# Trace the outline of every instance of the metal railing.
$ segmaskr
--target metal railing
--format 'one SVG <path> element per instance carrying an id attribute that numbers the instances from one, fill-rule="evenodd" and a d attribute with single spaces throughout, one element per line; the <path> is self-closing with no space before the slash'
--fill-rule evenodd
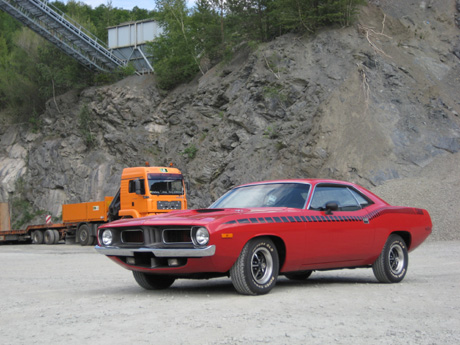
<path id="1" fill-rule="evenodd" d="M 114 69 L 119 66 L 125 66 L 126 62 L 113 54 L 108 48 L 107 45 L 71 18 L 57 8 L 46 1 L 38 0 L 0 0 L 0 8 L 55 45 L 65 53 L 74 58 L 89 69 L 103 71 L 109 71 Z"/>

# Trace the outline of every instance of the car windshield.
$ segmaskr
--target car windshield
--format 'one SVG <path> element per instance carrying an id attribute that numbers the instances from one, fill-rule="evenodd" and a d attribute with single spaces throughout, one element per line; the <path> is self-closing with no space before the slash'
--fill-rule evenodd
<path id="1" fill-rule="evenodd" d="M 183 179 L 181 174 L 168 174 L 148 174 L 148 180 L 150 193 L 156 195 L 182 195 L 184 191 L 183 190 L 183 182 L 182 184 Z"/>
<path id="2" fill-rule="evenodd" d="M 296 183 L 267 183 L 240 187 L 232 189 L 212 204 L 209 208 L 236 208 L 271 207 L 286 207 L 303 209 L 305 205 L 310 187 L 308 184 Z"/>

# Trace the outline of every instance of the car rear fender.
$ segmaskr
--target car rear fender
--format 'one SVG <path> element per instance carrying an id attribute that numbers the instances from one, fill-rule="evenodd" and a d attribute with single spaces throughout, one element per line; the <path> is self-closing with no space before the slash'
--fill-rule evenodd
<path id="1" fill-rule="evenodd" d="M 411 247 L 412 238 L 411 235 L 408 231 L 400 230 L 399 231 L 395 231 L 390 234 L 395 234 L 401 236 L 405 243 L 409 251 Z"/>
<path id="2" fill-rule="evenodd" d="M 387 235 L 383 234 L 376 239 L 375 247 L 375 251 L 373 255 L 370 259 L 371 259 L 370 262 L 374 262 L 380 254 L 383 249 L 388 238 L 393 234 L 395 234 L 401 236 L 404 241 L 405 242 L 408 249 L 409 250 L 410 250 L 412 242 L 412 235 L 406 230 L 394 230 L 392 231 L 387 233 Z"/>

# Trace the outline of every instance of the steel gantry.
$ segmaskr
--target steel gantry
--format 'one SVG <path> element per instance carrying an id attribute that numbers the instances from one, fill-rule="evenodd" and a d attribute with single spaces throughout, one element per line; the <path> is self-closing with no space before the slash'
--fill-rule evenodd
<path id="1" fill-rule="evenodd" d="M 46 1 L 38 0 L 0 0 L 0 8 L 55 45 L 68 55 L 74 58 L 89 69 L 103 71 L 109 71 L 114 69 L 119 66 L 123 66 L 127 63 L 113 54 L 102 41 L 58 9 L 50 4 Z"/>

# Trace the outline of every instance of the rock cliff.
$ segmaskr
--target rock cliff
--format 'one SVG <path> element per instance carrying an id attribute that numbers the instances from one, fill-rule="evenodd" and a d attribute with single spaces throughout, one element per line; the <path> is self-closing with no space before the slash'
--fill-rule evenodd
<path id="1" fill-rule="evenodd" d="M 311 36 L 286 35 L 257 47 L 240 46 L 230 63 L 217 66 L 195 80 L 168 93 L 157 89 L 153 75 L 130 77 L 112 85 L 72 91 L 49 102 L 36 128 L 3 124 L 0 130 L 0 202 L 19 198 L 26 201 L 36 210 L 44 210 L 59 218 L 62 203 L 98 200 L 117 191 L 122 167 L 143 165 L 146 160 L 152 165 L 168 165 L 171 161 L 184 173 L 190 183 L 189 207 L 205 207 L 230 187 L 246 182 L 280 178 L 325 177 L 349 180 L 371 188 L 389 180 L 412 176 L 439 157 L 452 155 L 460 150 L 460 29 L 456 26 L 458 1 L 433 0 L 408 3 L 374 1 L 362 9 L 357 23 L 350 27 L 323 30 Z"/>

